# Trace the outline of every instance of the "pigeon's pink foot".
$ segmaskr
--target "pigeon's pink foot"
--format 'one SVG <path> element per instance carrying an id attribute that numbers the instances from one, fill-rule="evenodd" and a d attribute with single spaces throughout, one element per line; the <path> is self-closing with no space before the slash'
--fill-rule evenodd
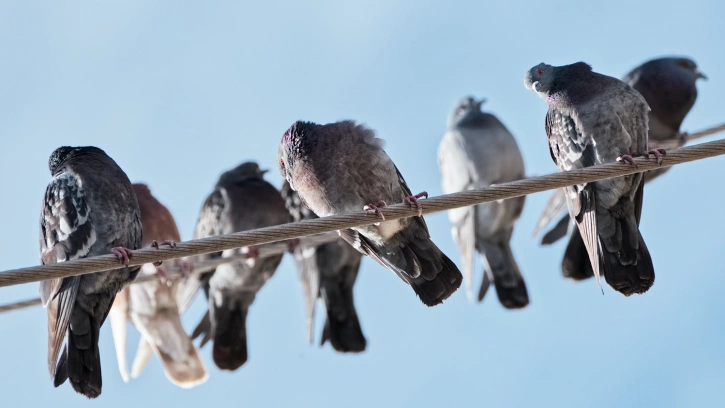
<path id="1" fill-rule="evenodd" d="M 288 250 L 289 253 L 293 253 L 300 243 L 300 239 L 298 238 L 294 238 L 292 239 L 288 239 L 286 242 Z"/>
<path id="2" fill-rule="evenodd" d="M 175 242 L 171 240 L 165 240 L 160 243 L 156 242 L 158 241 L 153 240 L 152 243 L 152 247 L 156 248 L 157 250 L 159 247 L 160 246 L 164 246 L 164 245 L 168 246 L 172 248 L 176 248 L 176 242 Z"/>
<path id="3" fill-rule="evenodd" d="M 415 195 L 406 197 L 404 201 L 406 203 L 410 206 L 412 207 L 414 205 L 416 206 L 418 210 L 419 216 L 422 216 L 422 206 L 418 201 L 418 199 L 423 197 L 428 198 L 428 193 L 424 191 L 420 193 Z"/>
<path id="4" fill-rule="evenodd" d="M 666 151 L 663 149 L 652 149 L 645 153 L 645 157 L 649 158 L 650 154 L 654 156 L 656 158 L 658 165 L 662 165 L 662 157 L 666 156 Z"/>
<path id="5" fill-rule="evenodd" d="M 188 277 L 194 270 L 194 264 L 190 261 L 187 259 L 179 259 L 177 262 L 177 266 L 179 267 L 181 275 L 184 277 Z"/>
<path id="6" fill-rule="evenodd" d="M 110 250 L 112 254 L 113 254 L 126 266 L 128 266 L 130 258 L 132 257 L 132 252 L 130 249 L 123 247 L 114 247 Z"/>
<path id="7" fill-rule="evenodd" d="M 242 251 L 247 255 L 248 259 L 256 259 L 259 255 L 259 248 L 256 246 L 246 246 L 248 247 L 244 247 Z"/>
<path id="8" fill-rule="evenodd" d="M 368 204 L 363 207 L 363 210 L 368 212 L 372 212 L 384 220 L 386 219 L 380 209 L 381 208 L 386 206 L 387 204 L 383 201 L 382 200 L 374 204 Z"/>
<path id="9" fill-rule="evenodd" d="M 632 155 L 628 154 L 624 154 L 626 155 L 619 156 L 616 160 L 616 161 L 630 164 L 636 168 L 638 167 Z"/>
<path id="10" fill-rule="evenodd" d="M 160 278 L 167 279 L 169 278 L 169 276 L 165 269 L 159 266 L 156 266 L 155 275 Z"/>

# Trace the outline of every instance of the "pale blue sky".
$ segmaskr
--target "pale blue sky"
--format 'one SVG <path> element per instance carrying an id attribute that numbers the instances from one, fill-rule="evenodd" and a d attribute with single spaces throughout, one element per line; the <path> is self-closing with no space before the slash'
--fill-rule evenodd
<path id="1" fill-rule="evenodd" d="M 190 239 L 199 208 L 220 172 L 250 158 L 275 171 L 276 146 L 284 130 L 297 119 L 325 122 L 350 118 L 375 128 L 413 190 L 441 194 L 436 152 L 449 113 L 458 98 L 470 94 L 489 99 L 483 108 L 496 114 L 519 140 L 530 175 L 554 172 L 543 130 L 546 104 L 522 85 L 523 72 L 540 62 L 561 65 L 583 60 L 600 72 L 619 77 L 648 58 L 679 53 L 693 57 L 711 80 L 699 83 L 700 97 L 682 127 L 692 132 L 725 121 L 722 98 L 725 94 L 724 7 L 719 1 L 658 2 L 509 1 L 505 2 L 443 1 L 294 2 L 290 1 L 196 3 L 127 1 L 45 3 L 7 0 L 0 3 L 0 177 L 3 188 L 0 270 L 38 264 L 39 205 L 48 180 L 47 157 L 59 145 L 97 145 L 114 158 L 134 181 L 144 181 L 175 216 L 184 239 Z M 541 249 L 530 234 L 549 193 L 530 195 L 512 244 L 528 285 L 531 305 L 521 312 L 504 311 L 493 294 L 477 305 L 467 303 L 463 289 L 442 306 L 427 309 L 394 274 L 365 258 L 356 289 L 357 308 L 370 347 L 361 355 L 344 355 L 306 344 L 301 294 L 289 256 L 258 297 L 248 317 L 250 361 L 235 373 L 220 372 L 212 364 L 209 347 L 201 351 L 211 376 L 206 384 L 186 391 L 168 383 L 155 357 L 139 379 L 124 385 L 118 372 L 108 324 L 102 330 L 103 395 L 93 403 L 74 393 L 68 383 L 54 390 L 46 369 L 46 316 L 42 307 L 0 315 L 0 393 L 4 406 L 152 406 L 197 407 L 215 404 L 249 407 L 274 406 L 347 407 L 508 406 L 673 407 L 716 405 L 725 399 L 725 343 L 722 259 L 725 217 L 718 204 L 724 200 L 722 174 L 725 157 L 680 166 L 647 187 L 641 228 L 656 266 L 657 282 L 646 295 L 625 298 L 605 285 L 603 297 L 593 281 L 577 284 L 560 277 L 559 264 L 565 242 Z M 445 214 L 426 216 L 434 241 L 458 263 Z M 0 303 L 37 296 L 37 284 L 0 289 Z M 183 319 L 190 330 L 203 313 L 200 299 Z M 279 187 L 282 179 L 272 170 L 269 179 Z M 133 333 L 128 348 L 132 354 L 138 334 Z"/>

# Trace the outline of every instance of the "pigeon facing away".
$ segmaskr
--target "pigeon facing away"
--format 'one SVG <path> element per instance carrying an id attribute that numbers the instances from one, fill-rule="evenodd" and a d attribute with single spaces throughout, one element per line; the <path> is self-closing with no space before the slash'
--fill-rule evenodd
<path id="1" fill-rule="evenodd" d="M 561 172 L 616 161 L 634 163 L 631 155 L 651 154 L 660 155 L 660 151 L 647 151 L 648 106 L 641 94 L 620 80 L 593 72 L 590 66 L 582 62 L 556 67 L 542 63 L 530 69 L 525 75 L 524 83 L 527 88 L 538 93 L 548 104 L 545 126 L 552 158 Z M 644 185 L 641 172 L 632 175 L 567 187 L 566 194 L 570 216 L 577 224 L 597 280 L 602 271 L 608 284 L 625 295 L 645 292 L 653 285 L 655 276 L 651 258 L 639 229 Z"/>
<path id="2" fill-rule="evenodd" d="M 693 106 L 697 97 L 696 80 L 708 78 L 699 70 L 693 59 L 681 57 L 667 57 L 650 60 L 630 71 L 622 80 L 642 94 L 651 109 L 649 116 L 648 144 L 650 149 L 671 149 L 681 147 L 687 142 L 687 135 L 680 131 L 682 122 Z M 548 203 L 538 222 L 534 235 L 564 210 L 566 204 L 563 190 L 557 189 Z M 567 234 L 569 217 L 565 216 L 542 239 L 542 245 L 551 244 Z M 564 265 L 563 272 L 565 276 L 578 280 L 594 276 L 591 269 L 582 270 L 574 265 Z M 644 178 L 645 184 L 668 171 L 672 168 L 670 167 L 646 171 Z M 577 238 L 570 238 L 571 251 L 584 243 L 572 243 Z"/>
<path id="3" fill-rule="evenodd" d="M 137 199 L 128 178 L 121 168 L 100 148 L 90 147 L 60 147 L 50 155 L 49 164 L 52 179 L 46 190 L 40 217 L 40 257 L 43 265 L 112 253 L 127 265 L 132 250 L 141 247 L 142 229 Z M 68 379 L 75 391 L 89 398 L 99 397 L 102 387 L 101 365 L 98 345 L 100 328 L 105 320 L 117 293 L 137 276 L 139 268 L 126 266 L 113 270 L 40 282 L 40 296 L 48 314 L 48 370 L 56 388 Z M 60 348 L 67 333 L 67 339 L 62 354 Z"/>
<path id="4" fill-rule="evenodd" d="M 413 196 L 400 173 L 383 149 L 384 142 L 375 136 L 373 131 L 352 121 L 343 121 L 325 125 L 298 121 L 284 133 L 278 151 L 278 163 L 281 174 L 298 193 L 304 204 L 320 217 L 356 211 L 364 208 L 371 209 L 380 215 L 379 208 L 387 203 L 406 202 L 419 205 L 416 199 L 425 193 Z M 387 221 L 383 220 L 377 224 L 338 231 L 341 237 L 362 253 L 370 256 L 383 266 L 392 271 L 412 287 L 423 303 L 429 306 L 440 304 L 457 290 L 462 280 L 462 275 L 454 263 L 431 241 L 427 227 L 422 216 Z"/>
<path id="5" fill-rule="evenodd" d="M 308 335 L 311 342 L 313 337 L 315 307 L 318 297 L 323 298 L 327 315 L 320 345 L 329 340 L 335 350 L 342 352 L 360 352 L 365 350 L 366 343 L 354 304 L 353 290 L 363 255 L 339 237 L 336 241 L 312 247 L 298 246 L 294 252 L 298 273 L 305 297 Z M 296 192 L 292 189 L 286 180 L 281 190 L 282 195 L 290 212 L 292 221 L 296 222 L 306 219 L 319 218 L 304 205 Z"/>
<path id="6" fill-rule="evenodd" d="M 214 272 L 205 274 L 200 281 L 204 283 L 208 301 L 208 311 L 192 334 L 192 339 L 203 335 L 201 346 L 213 339 L 213 359 L 219 369 L 234 371 L 247 361 L 246 320 L 248 310 L 259 291 L 274 274 L 282 259 L 282 254 L 263 258 L 254 258 L 243 262 L 239 261 L 218 266 Z M 265 172 L 255 162 L 246 162 L 221 175 L 214 190 L 207 198 L 201 210 L 195 232 L 195 239 L 282 224 L 289 222 L 289 215 L 279 191 L 262 177 Z M 237 250 L 223 251 L 222 257 L 234 255 Z M 250 254 L 258 252 L 251 247 Z"/>
<path id="7" fill-rule="evenodd" d="M 448 129 L 439 146 L 438 160 L 442 178 L 442 190 L 447 194 L 513 181 L 524 178 L 525 172 L 523 159 L 516 141 L 506 127 L 494 115 L 481 112 L 481 105 L 486 100 L 477 101 L 470 97 L 465 97 L 457 104 L 448 121 Z M 524 196 L 513 199 L 448 210 L 449 219 L 453 225 L 452 234 L 458 245 L 463 261 L 464 274 L 469 300 L 473 296 L 472 280 L 475 250 L 482 254 L 487 265 L 477 300 L 482 300 L 491 282 L 495 285 L 499 300 L 504 307 L 511 309 L 523 308 L 530 302 L 524 280 L 511 250 L 510 241 L 515 223 L 521 215 L 525 200 Z"/>
<path id="8" fill-rule="evenodd" d="M 123 379 L 128 383 L 128 373 L 125 354 L 126 334 L 126 322 L 131 321 L 142 334 L 132 368 L 131 377 L 138 378 L 153 352 L 159 357 L 166 375 L 171 382 L 183 388 L 190 388 L 205 382 L 208 376 L 197 350 L 183 328 L 176 299 L 179 283 L 178 279 L 169 278 L 160 266 L 144 264 L 140 274 L 158 275 L 159 278 L 127 286 L 118 295 L 110 313 L 110 318 L 117 354 L 119 367 Z M 144 234 L 141 247 L 150 247 L 162 242 L 178 242 L 181 238 L 175 221 L 169 210 L 154 197 L 146 184 L 132 184 L 138 200 Z M 188 261 L 183 258 L 164 262 L 185 269 L 190 269 Z"/>

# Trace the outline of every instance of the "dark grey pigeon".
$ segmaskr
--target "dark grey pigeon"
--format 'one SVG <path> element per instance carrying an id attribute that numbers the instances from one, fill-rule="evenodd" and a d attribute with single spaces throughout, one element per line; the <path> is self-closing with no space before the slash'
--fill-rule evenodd
<path id="1" fill-rule="evenodd" d="M 323 299 L 327 316 L 322 334 L 321 345 L 329 340 L 335 350 L 342 352 L 360 352 L 366 349 L 366 341 L 354 306 L 353 290 L 363 255 L 339 237 L 336 241 L 316 246 L 298 246 L 294 253 L 299 278 L 303 288 L 307 318 L 308 338 L 312 341 L 313 336 L 315 307 L 318 297 Z M 291 216 L 292 221 L 297 222 L 302 220 L 319 218 L 304 205 L 296 192 L 291 187 L 285 180 L 281 192 Z"/>
<path id="2" fill-rule="evenodd" d="M 261 258 L 256 257 L 258 248 L 248 247 L 251 259 L 219 265 L 214 272 L 204 274 L 199 280 L 204 287 L 208 300 L 208 310 L 192 334 L 193 339 L 203 335 L 201 346 L 213 339 L 213 360 L 220 369 L 234 371 L 248 360 L 246 322 L 247 313 L 257 294 L 274 274 L 282 259 L 283 254 Z M 194 238 L 197 239 L 281 224 L 289 222 L 289 215 L 279 191 L 262 178 L 265 172 L 255 162 L 246 162 L 221 175 L 214 189 L 203 205 L 197 222 Z M 224 257 L 236 254 L 238 250 L 228 250 L 219 255 Z"/>
<path id="3" fill-rule="evenodd" d="M 129 179 L 120 167 L 101 149 L 94 147 L 60 147 L 51 154 L 49 164 L 52 179 L 46 190 L 40 215 L 40 258 L 44 265 L 112 253 L 127 265 L 132 250 L 141 247 L 142 230 L 138 203 Z M 117 293 L 137 276 L 140 267 L 125 267 L 113 270 L 40 282 L 40 295 L 48 315 L 48 368 L 55 387 L 69 379 L 75 391 L 89 398 L 97 398 L 101 393 L 102 386 L 101 365 L 98 345 L 100 328 L 107 316 Z M 66 343 L 60 352 L 65 338 Z"/>
<path id="4" fill-rule="evenodd" d="M 442 178 L 442 191 L 447 194 L 518 180 L 525 177 L 524 162 L 515 138 L 495 116 L 481 111 L 483 100 L 477 101 L 471 97 L 465 97 L 458 103 L 448 120 L 448 129 L 439 146 L 438 160 Z M 463 261 L 464 278 L 470 300 L 473 296 L 472 280 L 475 251 L 481 252 L 486 264 L 478 299 L 482 300 L 492 280 L 502 306 L 511 309 L 523 308 L 530 302 L 524 280 L 511 250 L 510 241 L 515 223 L 521 215 L 525 201 L 525 196 L 512 199 L 461 208 L 448 211 L 449 220 L 453 224 L 452 234 L 458 245 Z"/>
<path id="5" fill-rule="evenodd" d="M 368 209 L 382 216 L 378 208 L 389 203 L 407 202 L 412 205 L 420 205 L 416 200 L 426 193 L 413 196 L 399 171 L 383 149 L 384 142 L 375 136 L 373 131 L 352 121 L 344 121 L 323 125 L 307 122 L 297 121 L 284 133 L 278 151 L 278 163 L 281 174 L 299 194 L 303 202 L 320 217 Z M 461 283 L 462 276 L 455 264 L 431 241 L 423 216 L 417 216 L 398 220 L 388 221 L 382 220 L 378 224 L 337 231 L 341 236 L 357 250 L 369 256 L 410 284 L 423 303 L 429 306 L 440 304 L 457 290 Z"/>
<path id="6" fill-rule="evenodd" d="M 649 116 L 648 144 L 650 149 L 671 149 L 681 147 L 687 142 L 687 134 L 681 132 L 680 126 L 696 101 L 697 95 L 696 80 L 708 78 L 698 68 L 694 60 L 683 57 L 667 57 L 650 60 L 630 71 L 622 80 L 627 83 L 642 94 L 651 109 Z M 534 236 L 564 210 L 566 206 L 564 192 L 560 189 L 555 191 L 540 218 L 535 231 Z M 569 216 L 564 216 L 542 239 L 542 245 L 554 243 L 567 234 Z M 569 263 L 564 265 L 562 271 L 565 276 L 578 280 L 592 277 L 593 273 L 590 268 L 583 271 Z M 646 172 L 644 178 L 645 184 L 668 171 L 671 166 Z M 575 248 L 584 244 L 571 242 L 571 237 L 569 247 Z M 586 263 L 577 260 L 576 264 Z"/>
<path id="7" fill-rule="evenodd" d="M 634 163 L 632 155 L 653 154 L 657 157 L 661 152 L 647 149 L 648 106 L 641 94 L 620 80 L 593 72 L 590 66 L 582 62 L 556 67 L 541 63 L 527 72 L 524 79 L 525 86 L 539 94 L 549 106 L 545 124 L 551 155 L 561 172 L 616 161 Z M 597 282 L 602 271 L 609 286 L 628 296 L 635 293 L 644 293 L 653 285 L 655 276 L 651 258 L 639 229 L 644 185 L 641 172 L 631 175 L 568 187 L 566 193 L 570 217 L 575 221 L 583 239 Z"/>

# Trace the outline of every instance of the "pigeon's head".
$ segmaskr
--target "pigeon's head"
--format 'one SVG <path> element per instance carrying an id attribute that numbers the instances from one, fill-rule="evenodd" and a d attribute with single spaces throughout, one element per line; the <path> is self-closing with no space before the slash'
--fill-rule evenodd
<path id="1" fill-rule="evenodd" d="M 309 154 L 309 153 L 316 130 L 319 125 L 311 122 L 296 121 L 283 135 L 278 150 L 278 167 L 280 174 L 290 185 L 292 189 L 296 191 L 293 180 L 293 176 L 299 161 Z"/>
<path id="2" fill-rule="evenodd" d="M 686 75 L 694 82 L 698 79 L 703 79 L 707 80 L 707 76 L 702 73 L 697 66 L 695 62 L 691 59 L 683 57 L 675 58 L 663 58 L 663 62 L 673 67 L 680 72 Z"/>
<path id="3" fill-rule="evenodd" d="M 532 68 L 525 74 L 524 81 L 524 86 L 528 89 L 538 93 L 542 97 L 546 96 L 551 89 L 554 82 L 555 74 L 555 67 L 544 63 L 541 63 Z"/>
<path id="4" fill-rule="evenodd" d="M 51 174 L 55 174 L 58 168 L 75 154 L 81 148 L 67 146 L 63 146 L 58 148 L 50 155 L 48 163 L 49 169 Z"/>
<path id="5" fill-rule="evenodd" d="M 477 101 L 471 96 L 467 96 L 460 100 L 449 117 L 448 123 L 449 127 L 453 127 L 459 124 L 477 116 L 481 113 L 481 105 L 486 102 L 485 98 Z"/>
<path id="6" fill-rule="evenodd" d="M 218 183 L 220 185 L 228 183 L 233 183 L 238 181 L 256 178 L 257 179 L 263 179 L 263 175 L 269 170 L 262 170 L 256 162 L 245 162 L 234 168 L 225 172 L 220 176 Z"/>

